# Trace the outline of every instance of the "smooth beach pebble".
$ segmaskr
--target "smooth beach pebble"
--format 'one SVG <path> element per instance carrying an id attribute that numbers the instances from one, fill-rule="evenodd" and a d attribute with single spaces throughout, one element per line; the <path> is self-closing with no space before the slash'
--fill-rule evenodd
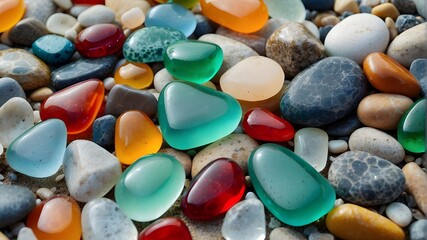
<path id="1" fill-rule="evenodd" d="M 295 134 L 294 141 L 294 153 L 303 159 L 319 172 L 321 172 L 325 168 L 327 160 L 328 152 L 328 136 L 326 132 L 321 129 L 317 128 L 310 128 L 302 128 L 298 130 Z"/>
<path id="2" fill-rule="evenodd" d="M 335 0 L 335 2 L 333 8 L 334 11 L 342 15 L 345 12 L 359 13 L 359 9 L 357 4 L 355 1 L 351 0 Z"/>
<path id="3" fill-rule="evenodd" d="M 145 228 L 138 236 L 138 240 L 192 240 L 191 234 L 186 224 L 181 219 L 174 217 L 168 217 L 166 218 L 162 218 L 157 220 Z"/>
<path id="4" fill-rule="evenodd" d="M 26 221 L 26 226 L 32 229 L 38 240 L 39 239 L 53 239 L 76 240 L 80 239 L 82 231 L 81 224 L 81 211 L 77 202 L 69 196 L 58 196 L 44 201 L 36 206 L 29 214 Z"/>
<path id="5" fill-rule="evenodd" d="M 374 212 L 362 207 L 352 204 L 343 204 L 331 210 L 328 214 L 326 220 L 326 225 L 329 231 L 336 236 L 343 239 L 354 240 L 405 240 L 405 233 L 401 228 L 390 220 Z"/>
<path id="6" fill-rule="evenodd" d="M 116 69 L 114 76 L 115 83 L 127 85 L 136 89 L 143 89 L 148 87 L 152 84 L 153 80 L 153 72 L 150 66 L 144 63 L 135 63 L 127 62 Z"/>
<path id="7" fill-rule="evenodd" d="M 63 36 L 65 36 L 66 31 L 72 28 L 76 25 L 77 21 L 77 19 L 72 16 L 68 14 L 60 13 L 55 13 L 49 17 L 46 23 L 46 26 L 49 31 L 49 32 Z"/>
<path id="8" fill-rule="evenodd" d="M 425 136 L 426 128 L 426 124 L 425 126 L 427 107 L 427 101 L 425 98 L 421 98 L 410 107 L 405 113 L 402 117 L 400 121 L 398 126 L 397 137 L 399 142 L 401 143 L 405 150 L 416 153 L 422 153 L 426 151 L 426 134 Z"/>
<path id="9" fill-rule="evenodd" d="M 408 97 L 403 95 L 386 93 L 374 93 L 376 94 L 371 94 L 363 98 L 360 102 L 357 109 L 357 114 L 358 118 L 364 125 L 382 130 L 391 130 L 396 129 L 400 120 L 406 111 L 413 105 L 413 101 Z"/>
<path id="10" fill-rule="evenodd" d="M 0 229 L 10 225 L 14 224 L 25 217 L 36 205 L 36 197 L 32 191 L 26 187 L 17 185 L 12 185 L 0 184 Z"/>
<path id="11" fill-rule="evenodd" d="M 200 3 L 203 14 L 212 21 L 237 32 L 248 33 L 254 32 L 262 28 L 266 22 L 268 18 L 268 10 L 266 5 L 264 1 L 254 0 L 248 0 L 250 1 L 242 0 L 233 1 L 221 0 L 214 1 L 204 0 L 200 0 Z"/>
<path id="12" fill-rule="evenodd" d="M 185 175 L 188 176 L 191 171 L 192 164 L 192 160 L 189 155 L 188 155 L 184 152 L 176 150 L 172 148 L 163 148 L 159 150 L 158 153 L 162 153 L 170 155 L 176 158 L 182 165 L 185 171 Z"/>
<path id="13" fill-rule="evenodd" d="M 413 240 L 422 240 L 427 239 L 427 219 L 421 219 L 411 224 L 409 228 L 410 239 Z"/>
<path id="14" fill-rule="evenodd" d="M 385 93 L 392 93 L 404 95 L 410 97 L 415 97 L 419 95 L 421 89 L 420 84 L 417 80 L 407 69 L 397 62 L 392 58 L 383 53 L 377 52 L 368 55 L 363 62 L 363 67 L 366 76 L 371 85 L 377 89 Z"/>
<path id="15" fill-rule="evenodd" d="M 412 217 L 412 213 L 410 209 L 404 204 L 399 202 L 393 202 L 386 207 L 385 212 L 388 218 L 394 222 L 401 227 L 405 227 L 409 225 L 411 223 Z"/>
<path id="16" fill-rule="evenodd" d="M 0 107 L 8 101 L 14 97 L 26 98 L 25 92 L 24 91 L 17 81 L 11 78 L 7 77 L 3 77 L 1 78 L 0 79 Z"/>
<path id="17" fill-rule="evenodd" d="M 185 176 L 184 170 L 181 164 L 172 156 L 164 154 L 151 154 L 140 158 L 124 171 L 119 181 L 115 187 L 115 199 L 121 210 L 130 218 L 139 222 L 147 222 L 158 218 L 166 212 L 174 203 L 179 197 L 184 186 Z"/>
<path id="18" fill-rule="evenodd" d="M 289 228 L 283 227 L 277 227 L 272 230 L 269 236 L 269 240 L 281 240 L 285 239 L 290 240 L 307 240 L 307 238 L 301 233 L 295 230 Z"/>
<path id="19" fill-rule="evenodd" d="M 331 153 L 335 154 L 339 154 L 344 152 L 347 151 L 348 147 L 348 143 L 346 141 L 342 140 L 330 140 L 328 143 L 328 151 Z"/>
<path id="20" fill-rule="evenodd" d="M 304 5 L 302 1 L 300 0 L 283 0 L 279 1 L 275 0 L 266 0 L 264 1 L 267 7 L 269 16 L 273 18 L 282 18 L 291 21 L 296 22 L 300 22 L 304 21 L 306 14 Z"/>
<path id="21" fill-rule="evenodd" d="M 134 0 L 123 0 L 119 1 L 113 0 L 105 0 L 105 5 L 114 11 L 116 16 L 116 21 L 120 22 L 121 16 L 127 11 L 135 7 L 136 7 L 142 10 L 145 15 L 147 12 L 151 7 L 150 3 L 148 1 Z"/>
<path id="22" fill-rule="evenodd" d="M 25 6 L 26 4 L 24 0 L 3 0 L 0 4 L 0 19 L 1 17 L 2 21 L 0 24 L 0 33 L 8 30 L 14 26 L 23 16 L 25 12 L 26 7 Z"/>
<path id="23" fill-rule="evenodd" d="M 24 227 L 20 229 L 17 237 L 17 240 L 37 240 L 36 236 L 35 235 L 31 229 L 27 227 Z"/>
<path id="24" fill-rule="evenodd" d="M 389 32 L 383 20 L 376 16 L 369 14 L 364 13 L 360 14 L 355 14 L 346 18 L 335 26 L 327 35 L 324 43 L 326 51 L 329 56 L 340 56 L 349 58 L 361 65 L 363 61 L 368 54 L 374 52 L 384 52 L 387 48 L 389 41 Z M 359 43 L 357 49 L 351 45 L 355 42 Z M 349 1 L 355 2 L 351 0 Z"/>
<path id="25" fill-rule="evenodd" d="M 410 67 L 410 71 L 414 76 L 420 83 L 421 87 L 421 96 L 426 97 L 427 95 L 427 71 L 424 70 L 427 69 L 427 58 L 422 58 L 414 61 L 412 63 Z"/>
<path id="26" fill-rule="evenodd" d="M 63 37 L 51 34 L 53 35 L 46 35 L 39 38 L 32 44 L 32 50 L 34 54 L 48 64 L 59 65 L 66 63 L 73 56 L 75 52 L 75 48 L 74 43 Z"/>
<path id="27" fill-rule="evenodd" d="M 98 24 L 110 23 L 114 23 L 116 17 L 114 11 L 109 8 L 103 5 L 95 5 L 91 7 L 90 7 L 84 11 L 80 14 L 79 15 L 77 19 L 80 25 L 84 27 L 89 27 Z"/>
<path id="28" fill-rule="evenodd" d="M 256 33 L 252 33 L 248 34 L 236 32 L 225 27 L 221 26 L 219 26 L 215 33 L 235 40 L 241 42 L 250 47 L 254 50 L 260 55 L 264 56 L 265 54 L 265 47 L 267 39 L 262 36 L 259 36 L 256 31 Z"/>
<path id="29" fill-rule="evenodd" d="M 413 195 L 415 199 L 419 209 L 425 214 L 427 214 L 427 175 L 416 163 L 412 162 L 405 165 L 402 169 L 406 179 L 406 186 L 405 186 L 409 193 Z"/>
<path id="30" fill-rule="evenodd" d="M 372 14 L 384 19 L 387 17 L 389 17 L 393 19 L 394 20 L 396 20 L 399 15 L 399 12 L 395 5 L 391 3 L 385 3 L 381 4 L 372 8 Z"/>
<path id="31" fill-rule="evenodd" d="M 123 13 L 120 19 L 123 26 L 130 29 L 134 29 L 142 25 L 145 21 L 145 15 L 141 8 L 135 7 L 134 7 Z"/>
<path id="32" fill-rule="evenodd" d="M 35 40 L 45 35 L 50 34 L 46 27 L 44 23 L 37 19 L 33 18 L 25 18 L 16 24 L 9 32 L 8 38 L 15 44 L 30 47 Z"/>

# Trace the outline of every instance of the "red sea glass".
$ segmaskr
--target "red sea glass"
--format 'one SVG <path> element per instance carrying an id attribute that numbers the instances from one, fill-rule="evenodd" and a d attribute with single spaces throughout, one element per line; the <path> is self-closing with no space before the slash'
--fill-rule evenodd
<path id="1" fill-rule="evenodd" d="M 74 4 L 80 4 L 93 5 L 100 4 L 104 5 L 105 4 L 105 0 L 73 0 Z"/>
<path id="2" fill-rule="evenodd" d="M 75 42 L 75 46 L 77 50 L 82 56 L 90 58 L 97 58 L 102 57 L 113 54 L 120 50 L 124 43 L 126 38 L 121 28 L 116 25 L 112 24 L 97 24 L 87 28 L 80 32 L 76 38 Z"/>
<path id="3" fill-rule="evenodd" d="M 95 79 L 91 79 L 73 85 L 55 93 L 45 100 L 40 107 L 40 116 L 42 120 L 57 118 L 63 120 L 66 126 L 68 134 L 77 134 L 83 132 L 89 128 L 95 119 L 101 107 L 104 97 L 104 87 L 102 82 Z"/>
<path id="4" fill-rule="evenodd" d="M 243 171 L 237 163 L 230 159 L 224 158 L 220 158 L 210 163 L 193 179 L 189 188 L 181 200 L 181 208 L 183 212 L 188 218 L 196 220 L 211 220 L 221 216 L 225 213 L 238 202 L 240 201 L 245 191 L 245 180 Z"/>
<path id="5" fill-rule="evenodd" d="M 159 219 L 144 229 L 139 235 L 138 240 L 192 240 L 191 235 L 185 223 L 181 219 L 173 217 L 169 217 L 167 218 Z"/>
<path id="6" fill-rule="evenodd" d="M 294 138 L 295 132 L 294 128 L 290 123 L 274 114 L 267 109 L 259 108 L 254 108 L 247 112 L 244 116 L 242 124 L 244 132 L 253 138 L 258 140 L 269 141 L 277 142 L 288 141 Z"/>

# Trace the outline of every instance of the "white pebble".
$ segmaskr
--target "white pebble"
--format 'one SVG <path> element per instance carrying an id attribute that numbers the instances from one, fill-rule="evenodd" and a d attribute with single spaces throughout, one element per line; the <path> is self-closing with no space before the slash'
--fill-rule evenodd
<path id="1" fill-rule="evenodd" d="M 72 4 L 71 0 L 53 0 L 53 1 L 57 6 L 63 10 L 70 10 L 68 9 L 72 8 L 73 4 Z"/>
<path id="2" fill-rule="evenodd" d="M 58 175 L 55 179 L 55 182 L 59 182 L 63 180 L 65 175 L 63 174 Z"/>
<path id="3" fill-rule="evenodd" d="M 0 142 L 0 155 L 2 155 L 4 150 L 3 146 Z"/>
<path id="4" fill-rule="evenodd" d="M 334 203 L 334 207 L 336 207 L 344 204 L 344 203 L 343 199 L 339 198 L 337 199 L 336 199 Z"/>
<path id="5" fill-rule="evenodd" d="M 406 227 L 407 226 L 411 223 L 412 217 L 412 213 L 410 209 L 404 204 L 399 202 L 394 202 L 390 204 L 389 204 L 385 210 L 387 217 L 398 225 L 402 227 Z"/>
<path id="6" fill-rule="evenodd" d="M 69 13 L 75 17 L 77 17 L 84 11 L 90 7 L 92 6 L 90 5 L 75 5 L 70 9 Z"/>
<path id="7" fill-rule="evenodd" d="M 320 35 L 319 30 L 315 24 L 313 22 L 305 20 L 305 21 L 301 23 L 318 39 L 320 38 Z"/>
<path id="8" fill-rule="evenodd" d="M 105 90 L 106 90 L 110 91 L 114 86 L 116 84 L 114 78 L 112 77 L 109 77 L 105 78 L 103 82 Z"/>
<path id="9" fill-rule="evenodd" d="M 33 111 L 34 119 L 34 123 L 37 123 L 41 121 L 40 112 L 39 110 L 35 110 Z"/>
<path id="10" fill-rule="evenodd" d="M 145 15 L 143 11 L 138 7 L 134 7 L 123 13 L 121 17 L 121 21 L 122 25 L 126 28 L 132 29 L 136 28 L 140 26 L 144 23 L 145 19 Z"/>
<path id="11" fill-rule="evenodd" d="M 68 14 L 60 13 L 55 13 L 48 18 L 46 22 L 46 26 L 49 32 L 57 34 L 63 36 L 65 36 L 66 32 L 70 29 L 77 23 L 77 19 L 72 16 Z"/>
<path id="12" fill-rule="evenodd" d="M 332 140 L 328 142 L 328 151 L 331 153 L 335 154 L 339 154 L 344 152 L 347 151 L 348 147 L 348 145 L 346 141 L 342 140 Z"/>
<path id="13" fill-rule="evenodd" d="M 37 240 L 37 239 L 33 232 L 31 228 L 26 227 L 22 227 L 24 228 L 21 228 L 18 234 L 17 240 Z"/>
<path id="14" fill-rule="evenodd" d="M 78 21 L 82 26 L 87 27 L 92 26 L 97 24 L 112 23 L 115 21 L 115 16 L 116 18 L 114 11 L 108 7 L 104 5 L 94 5 L 85 10 L 78 15 Z"/>
<path id="15" fill-rule="evenodd" d="M 39 188 L 36 192 L 37 196 L 38 196 L 43 200 L 45 200 L 53 196 L 55 194 L 52 191 L 46 188 Z"/>
<path id="16" fill-rule="evenodd" d="M 166 68 L 163 68 L 154 75 L 153 83 L 155 88 L 158 92 L 161 92 L 164 86 L 165 86 L 172 81 L 176 80 L 167 70 Z"/>
<path id="17" fill-rule="evenodd" d="M 64 37 L 71 41 L 74 41 L 76 38 L 78 34 L 74 29 L 69 29 L 64 33 Z"/>

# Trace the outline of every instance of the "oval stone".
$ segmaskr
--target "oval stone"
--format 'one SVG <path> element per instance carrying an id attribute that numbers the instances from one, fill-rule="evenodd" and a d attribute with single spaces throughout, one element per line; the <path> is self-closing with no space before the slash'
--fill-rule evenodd
<path id="1" fill-rule="evenodd" d="M 353 132 L 350 136 L 348 143 L 351 151 L 362 151 L 367 152 L 380 157 L 393 163 L 396 164 L 400 163 L 405 157 L 405 152 L 403 148 L 397 140 L 388 134 L 374 128 L 366 127 L 362 127 Z"/>
<path id="2" fill-rule="evenodd" d="M 76 18 L 68 14 L 62 13 L 55 13 L 52 15 L 47 19 L 46 26 L 49 32 L 53 34 L 57 34 L 63 36 L 67 35 L 66 34 L 67 30 L 71 29 L 78 23 Z"/>
<path id="3" fill-rule="evenodd" d="M 305 225 L 317 220 L 331 210 L 334 204 L 335 198 L 335 193 L 333 188 L 324 177 L 306 162 L 289 150 L 279 145 L 273 144 L 264 144 L 253 151 L 249 159 L 248 166 L 249 173 L 254 188 L 259 198 L 275 217 L 287 224 L 294 226 L 300 226 Z"/>
<path id="4" fill-rule="evenodd" d="M 66 63 L 74 55 L 75 51 L 75 47 L 73 43 L 67 39 L 63 37 L 51 34 L 52 35 L 48 35 L 38 38 L 32 45 L 32 50 L 34 54 L 48 64 L 59 65 Z"/>
<path id="5" fill-rule="evenodd" d="M 401 169 L 389 161 L 369 153 L 360 151 L 349 151 L 338 156 L 333 162 L 330 167 L 328 175 L 329 182 L 334 186 L 338 196 L 348 201 L 365 206 L 373 206 L 388 203 L 394 200 L 404 191 L 405 183 L 405 178 Z"/>
<path id="6" fill-rule="evenodd" d="M 426 140 L 425 142 L 426 134 L 426 126 L 427 102 L 426 98 L 421 98 L 410 107 L 405 113 L 402 117 L 399 122 L 398 129 L 398 140 L 406 150 L 411 152 L 418 153 L 422 153 L 426 151 Z"/>
<path id="7" fill-rule="evenodd" d="M 172 156 L 164 154 L 152 154 L 141 158 L 126 169 L 123 173 L 115 188 L 115 199 L 120 208 L 127 216 L 136 221 L 141 222 L 147 222 L 158 218 L 162 215 L 172 206 L 179 196 L 184 186 L 185 176 L 184 170 L 181 164 Z"/>
<path id="8" fill-rule="evenodd" d="M 12 185 L 0 184 L 0 228 L 3 228 L 7 226 L 15 223 L 24 218 L 36 205 L 36 198 L 34 193 L 29 189 L 25 187 L 17 185 Z"/>
<path id="9" fill-rule="evenodd" d="M 13 49 L 0 50 L 0 77 L 10 77 L 16 80 L 21 86 L 25 90 L 34 90 L 43 87 L 48 86 L 50 82 L 50 71 L 47 65 L 42 61 L 29 52 L 25 50 L 12 48 Z"/>
<path id="10" fill-rule="evenodd" d="M 285 75 L 280 65 L 273 60 L 262 56 L 252 56 L 254 57 L 249 57 L 239 62 L 222 75 L 220 79 L 220 84 L 222 91 L 229 94 L 238 100 L 251 101 L 258 101 L 270 98 L 279 92 L 284 83 Z"/>
<path id="11" fill-rule="evenodd" d="M 328 159 L 328 136 L 326 132 L 321 129 L 317 128 L 302 128 L 295 133 L 294 142 L 294 153 L 300 157 L 308 163 L 320 173 L 325 167 Z"/>
<path id="12" fill-rule="evenodd" d="M 195 220 L 212 220 L 225 214 L 233 206 L 240 201 L 245 192 L 245 177 L 243 172 L 237 163 L 230 159 L 224 158 L 220 158 L 210 163 L 193 179 L 189 188 L 181 200 L 181 208 L 184 214 L 189 218 Z"/>
<path id="13" fill-rule="evenodd" d="M 152 84 L 153 80 L 153 72 L 150 66 L 144 63 L 135 63 L 127 62 L 118 67 L 115 71 L 114 80 L 116 84 L 124 84 L 133 88 L 138 89 L 143 89 L 147 88 Z"/>
<path id="14" fill-rule="evenodd" d="M 6 151 L 6 159 L 10 167 L 16 171 L 29 176 L 39 178 L 43 178 L 51 176 L 57 172 L 62 164 L 66 146 L 67 132 L 64 122 L 58 119 L 49 119 L 38 124 L 31 128 L 16 139 L 12 143 Z"/>
<path id="15" fill-rule="evenodd" d="M 77 19 L 80 25 L 84 27 L 89 27 L 97 24 L 114 23 L 115 19 L 115 14 L 113 10 L 103 5 L 94 5 L 85 10 L 81 13 L 79 14 Z"/>
<path id="16" fill-rule="evenodd" d="M 221 49 L 218 45 L 212 43 L 193 40 L 185 40 L 187 41 L 182 41 L 169 45 L 163 56 L 164 63 L 165 67 L 171 75 L 177 79 L 179 79 L 201 84 L 210 80 L 219 70 L 223 61 L 223 53 Z"/>
<path id="17" fill-rule="evenodd" d="M 9 30 L 8 34 L 8 38 L 12 43 L 16 45 L 20 45 L 30 47 L 36 39 L 45 35 L 50 34 L 46 27 L 44 23 L 37 19 L 33 18 L 25 18 L 16 24 L 13 28 Z"/>
<path id="18" fill-rule="evenodd" d="M 385 53 L 376 52 L 368 55 L 365 59 L 363 63 L 363 68 L 365 72 L 366 77 L 373 87 L 384 93 L 392 93 L 404 95 L 410 97 L 415 97 L 419 95 L 421 89 L 420 84 L 414 76 L 404 67 L 392 58 L 384 54 Z"/>
<path id="19" fill-rule="evenodd" d="M 181 40 L 186 40 L 185 35 L 179 31 L 170 28 L 156 27 L 145 27 L 136 31 L 129 36 L 123 46 L 123 54 L 127 61 L 134 62 L 141 62 L 146 63 L 155 62 L 159 62 L 163 60 L 163 55 L 169 45 L 173 43 L 177 42 Z"/>
<path id="20" fill-rule="evenodd" d="M 372 127 L 383 130 L 392 130 L 397 128 L 399 121 L 405 112 L 412 106 L 413 102 L 410 98 L 403 95 L 396 94 L 382 93 L 377 93 L 366 96 L 362 100 L 358 106 L 357 111 L 357 115 L 359 119 L 363 124 L 367 126 Z"/>
<path id="21" fill-rule="evenodd" d="M 414 162 L 410 162 L 405 165 L 402 169 L 406 179 L 406 188 L 408 193 L 414 197 L 418 207 L 424 214 L 427 214 L 427 176 L 421 167 Z"/>
<path id="22" fill-rule="evenodd" d="M 154 26 L 167 28 L 171 28 L 179 31 L 183 33 L 188 38 L 194 31 L 196 27 L 196 19 L 193 13 L 187 9 L 180 5 L 175 3 L 163 3 L 165 4 L 160 4 L 153 7 L 147 12 L 145 22 L 145 26 L 148 27 Z"/>
<path id="23" fill-rule="evenodd" d="M 367 209 L 353 204 L 343 204 L 333 209 L 328 214 L 326 220 L 326 225 L 329 231 L 336 236 L 342 239 L 355 240 L 359 239 L 372 240 L 405 240 L 405 233 L 401 228 L 390 220 L 373 211 Z"/>
<path id="24" fill-rule="evenodd" d="M 386 25 L 382 19 L 376 16 L 365 13 L 351 15 L 346 18 L 335 26 L 327 35 L 325 41 L 325 47 L 326 51 L 329 56 L 340 56 L 349 58 L 361 65 L 363 61 L 368 54 L 374 52 L 384 52 L 388 46 L 389 40 L 389 32 Z M 358 42 L 358 48 L 354 47 L 354 42 Z"/>
<path id="25" fill-rule="evenodd" d="M 334 122 L 344 117 L 354 110 L 360 101 L 366 95 L 367 82 L 362 70 L 357 63 L 347 58 L 341 57 L 328 57 L 312 65 L 293 79 L 283 95 L 280 105 L 282 116 L 289 121 L 298 124 L 308 126 L 323 126 Z"/>
<path id="26" fill-rule="evenodd" d="M 8 77 L 3 77 L 5 78 L 0 78 L 0 107 L 8 101 L 14 97 L 26 98 L 25 92 L 24 92 L 22 88 L 17 81 L 13 79 Z"/>

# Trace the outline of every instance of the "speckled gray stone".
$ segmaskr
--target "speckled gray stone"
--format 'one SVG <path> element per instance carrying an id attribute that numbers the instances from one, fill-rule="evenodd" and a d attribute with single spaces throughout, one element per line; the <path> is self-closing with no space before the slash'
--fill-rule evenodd
<path id="1" fill-rule="evenodd" d="M 395 22 L 396 28 L 399 34 L 406 30 L 419 24 L 422 23 L 419 19 L 416 18 L 416 16 L 407 14 L 401 14 L 403 15 L 399 15 Z"/>
<path id="2" fill-rule="evenodd" d="M 386 160 L 366 152 L 358 151 L 350 151 L 342 154 L 334 160 L 329 169 L 328 180 L 334 187 L 338 196 L 348 201 L 364 206 L 370 206 L 388 203 L 399 197 L 404 190 L 405 184 L 405 178 L 401 169 L 392 163 Z"/>
<path id="3" fill-rule="evenodd" d="M 427 219 L 421 219 L 411 224 L 409 228 L 409 239 L 412 240 L 423 240 L 427 239 Z"/>
<path id="4" fill-rule="evenodd" d="M 137 239 L 138 235 L 137 229 L 131 220 L 122 212 L 117 204 L 111 200 L 106 198 L 100 198 L 89 201 L 82 210 L 82 235 L 83 239 L 88 240 L 122 239 L 125 240 Z"/>
<path id="5" fill-rule="evenodd" d="M 241 42 L 250 47 L 258 53 L 259 55 L 264 56 L 265 54 L 265 50 L 267 39 L 263 37 L 253 34 L 248 34 L 240 33 L 236 32 L 224 27 L 220 26 L 215 33 L 232 39 Z"/>
<path id="6" fill-rule="evenodd" d="M 56 7 L 52 0 L 25 0 L 26 8 L 25 14 L 24 18 L 35 18 L 39 20 L 43 23 L 47 23 L 46 22 L 49 17 L 50 16 L 56 12 Z"/>
<path id="7" fill-rule="evenodd" d="M 266 56 L 274 60 L 280 64 L 284 71 L 287 79 L 291 79 L 297 74 L 312 64 L 318 61 L 326 56 L 325 49 L 322 43 L 302 24 L 293 22 L 286 24 L 274 32 L 268 39 L 266 46 Z"/>
<path id="8" fill-rule="evenodd" d="M 8 77 L 3 77 L 5 78 L 0 78 L 0 107 L 10 99 L 14 97 L 20 97 L 25 99 L 26 97 L 25 93 L 22 88 L 17 81 L 13 79 Z"/>
<path id="9" fill-rule="evenodd" d="M 146 90 L 141 90 L 135 89 L 125 85 L 120 84 L 116 84 L 111 90 L 107 99 L 106 108 L 106 114 L 110 114 L 119 117 L 123 113 L 130 110 L 138 110 L 144 112 L 147 116 L 152 117 L 157 111 L 157 100 L 154 95 L 150 92 Z"/>
<path id="10" fill-rule="evenodd" d="M 50 34 L 46 27 L 44 23 L 39 20 L 35 18 L 25 18 L 17 23 L 9 32 L 9 39 L 15 44 L 31 47 L 33 42 L 39 38 L 45 35 Z"/>
<path id="11" fill-rule="evenodd" d="M 367 81 L 360 66 L 354 61 L 344 57 L 328 57 L 314 64 L 302 72 L 292 80 L 289 86 L 285 91 L 280 103 L 280 109 L 283 117 L 287 120 L 299 125 L 310 126 L 324 126 L 332 123 L 344 117 L 348 114 L 355 110 L 359 103 L 366 93 Z"/>
<path id="12" fill-rule="evenodd" d="M 427 96 L 427 58 L 421 58 L 414 61 L 413 61 L 410 67 L 410 71 L 420 83 L 421 87 L 421 94 L 423 97 Z"/>
<path id="13" fill-rule="evenodd" d="M 16 185 L 10 185 L 0 184 L 0 229 L 4 227 L 15 223 L 22 219 L 35 207 L 36 203 L 36 198 L 34 193 L 28 189 L 28 188 Z"/>

